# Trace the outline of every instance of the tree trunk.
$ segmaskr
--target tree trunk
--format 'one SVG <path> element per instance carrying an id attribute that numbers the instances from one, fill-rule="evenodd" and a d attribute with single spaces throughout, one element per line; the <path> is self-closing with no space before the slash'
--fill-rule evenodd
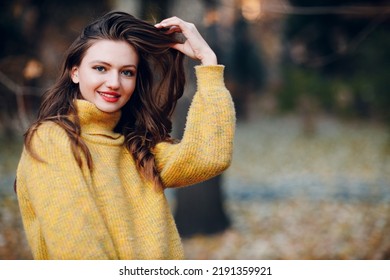
<path id="1" fill-rule="evenodd" d="M 179 189 L 176 192 L 177 206 L 176 204 L 175 219 L 179 232 L 182 237 L 189 237 L 196 234 L 213 234 L 223 231 L 229 227 L 230 223 L 229 219 L 225 213 L 223 206 L 223 200 L 221 182 L 222 177 L 219 175 L 209 180 L 190 187 Z"/>
<path id="2" fill-rule="evenodd" d="M 222 179 L 222 174 L 204 182 L 187 187 L 178 189 L 175 192 L 176 204 L 174 216 L 179 233 L 183 237 L 189 237 L 196 234 L 212 234 L 220 232 L 226 229 L 230 226 L 230 221 L 223 208 Z M 175 137 L 180 139 L 182 137 L 185 125 L 187 112 L 190 104 L 191 98 L 183 96 L 178 105 L 175 113 L 174 128 L 174 133 Z M 195 83 L 194 79 L 189 79 L 190 87 L 194 91 L 196 90 L 193 87 Z"/>

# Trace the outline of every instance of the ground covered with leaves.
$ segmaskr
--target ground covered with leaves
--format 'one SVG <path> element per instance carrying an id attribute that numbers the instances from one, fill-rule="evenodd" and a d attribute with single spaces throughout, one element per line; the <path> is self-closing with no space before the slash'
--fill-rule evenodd
<path id="1" fill-rule="evenodd" d="M 226 209 L 233 221 L 231 229 L 223 233 L 212 236 L 197 236 L 183 241 L 188 259 L 390 259 L 390 170 L 389 139 L 385 127 L 372 123 L 346 122 L 324 117 L 317 119 L 314 132 L 310 135 L 304 134 L 301 120 L 296 117 L 268 118 L 265 117 L 245 123 L 238 123 L 235 142 L 234 156 L 231 168 L 224 175 L 226 203 Z"/>

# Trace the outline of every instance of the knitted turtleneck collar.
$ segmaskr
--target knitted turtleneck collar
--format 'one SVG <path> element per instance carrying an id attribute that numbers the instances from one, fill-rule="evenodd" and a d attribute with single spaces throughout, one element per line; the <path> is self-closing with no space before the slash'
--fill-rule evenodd
<path id="1" fill-rule="evenodd" d="M 74 101 L 75 103 L 80 121 L 81 130 L 83 134 L 94 135 L 98 135 L 107 136 L 114 139 L 117 139 L 122 135 L 113 131 L 119 120 L 121 116 L 121 112 L 119 111 L 112 113 L 103 112 L 97 108 L 94 104 L 90 102 L 85 100 L 78 99 Z"/>

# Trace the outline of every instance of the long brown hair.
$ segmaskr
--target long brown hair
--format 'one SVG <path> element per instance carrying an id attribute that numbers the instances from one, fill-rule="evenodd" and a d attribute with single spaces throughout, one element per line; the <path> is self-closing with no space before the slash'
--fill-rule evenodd
<path id="1" fill-rule="evenodd" d="M 39 155 L 35 154 L 31 146 L 31 140 L 39 125 L 46 121 L 53 121 L 62 127 L 70 138 L 73 153 L 80 167 L 82 166 L 82 154 L 85 156 L 89 169 L 93 168 L 92 158 L 87 146 L 80 136 L 81 131 L 76 109 L 73 100 L 81 96 L 78 85 L 73 83 L 70 76 L 71 69 L 75 66 L 79 66 L 89 47 L 97 40 L 104 39 L 127 42 L 135 48 L 139 57 L 136 88 L 130 100 L 122 109 L 121 119 L 114 130 L 121 133 L 125 136 L 124 144 L 135 160 L 138 169 L 145 178 L 153 181 L 157 189 L 163 189 L 163 185 L 155 163 L 155 159 L 151 150 L 158 143 L 162 141 L 171 141 L 170 134 L 172 127 L 171 116 L 178 100 L 183 94 L 185 79 L 183 61 L 184 55 L 176 50 L 170 48 L 171 44 L 177 43 L 178 39 L 156 28 L 151 24 L 126 13 L 113 11 L 109 13 L 87 26 L 69 48 L 66 55 L 59 78 L 51 88 L 45 92 L 36 122 L 28 129 L 25 135 L 25 141 L 26 149 L 39 160 Z"/>

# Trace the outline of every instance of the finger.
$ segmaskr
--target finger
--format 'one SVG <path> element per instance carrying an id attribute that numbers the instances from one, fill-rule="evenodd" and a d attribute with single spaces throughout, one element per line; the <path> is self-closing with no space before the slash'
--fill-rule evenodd
<path id="1" fill-rule="evenodd" d="M 167 24 L 171 24 L 173 22 L 177 22 L 182 21 L 181 19 L 175 16 L 168 18 L 162 20 L 159 24 L 163 24 L 163 25 Z"/>
<path id="2" fill-rule="evenodd" d="M 171 44 L 171 48 L 175 49 L 187 56 L 194 59 L 196 58 L 192 49 L 193 48 L 188 47 L 188 45 L 181 43 Z"/>
<path id="3" fill-rule="evenodd" d="M 158 23 L 154 25 L 155 27 L 161 29 L 159 28 L 164 28 L 164 26 L 160 23 Z"/>
<path id="4" fill-rule="evenodd" d="M 169 27 L 169 29 L 164 33 L 169 34 L 180 32 L 181 32 L 181 31 L 180 27 L 176 26 L 173 26 Z"/>
<path id="5" fill-rule="evenodd" d="M 170 47 L 179 51 L 180 51 L 181 53 L 184 48 L 183 44 L 177 43 L 176 44 L 172 44 Z"/>
<path id="6" fill-rule="evenodd" d="M 164 27 L 156 24 L 155 27 L 162 31 L 165 34 L 169 35 L 175 33 L 180 33 L 182 32 L 180 28 L 181 27 L 176 26 L 168 27 Z"/>
<path id="7" fill-rule="evenodd" d="M 188 23 L 177 17 L 172 17 L 163 20 L 159 23 L 155 25 L 158 28 L 164 27 L 179 26 L 182 30 L 186 28 L 188 24 Z"/>

